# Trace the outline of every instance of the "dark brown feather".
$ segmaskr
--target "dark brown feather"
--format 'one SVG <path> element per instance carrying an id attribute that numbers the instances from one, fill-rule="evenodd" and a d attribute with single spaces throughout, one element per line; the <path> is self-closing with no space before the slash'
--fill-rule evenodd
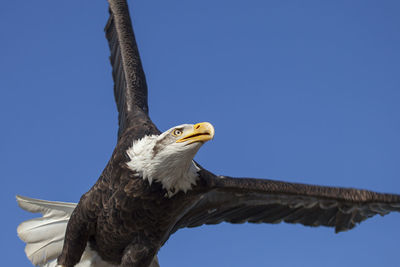
<path id="1" fill-rule="evenodd" d="M 400 195 L 375 193 L 371 191 L 348 188 L 318 186 L 284 182 L 264 179 L 223 177 L 217 176 L 203 169 L 200 173 L 202 178 L 208 183 L 209 192 L 203 194 L 200 201 L 182 217 L 175 227 L 174 231 L 184 227 L 195 227 L 204 224 L 214 224 L 222 222 L 239 223 L 249 222 L 254 223 L 278 223 L 283 221 L 289 223 L 298 223 L 308 226 L 323 226 L 334 227 L 336 232 L 345 231 L 351 229 L 364 220 L 377 214 L 384 215 L 392 211 L 400 211 Z"/>
<path id="2" fill-rule="evenodd" d="M 108 41 L 110 49 L 110 60 L 112 67 L 112 74 L 114 81 L 114 94 L 119 114 L 118 116 L 119 122 L 118 139 L 128 129 L 134 128 L 143 130 L 134 138 L 139 138 L 146 134 L 158 134 L 159 132 L 148 116 L 147 85 L 137 45 L 134 34 L 127 4 L 125 0 L 109 0 L 110 8 L 110 16 L 105 28 L 106 37 Z"/>

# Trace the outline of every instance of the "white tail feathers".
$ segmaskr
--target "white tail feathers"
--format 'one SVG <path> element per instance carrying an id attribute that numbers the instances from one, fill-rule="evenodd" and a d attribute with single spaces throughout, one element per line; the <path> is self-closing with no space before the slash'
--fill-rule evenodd
<path id="1" fill-rule="evenodd" d="M 57 257 L 61 254 L 63 246 L 65 232 L 67 227 L 68 221 L 77 203 L 72 203 L 49 201 L 42 200 L 19 196 L 17 196 L 17 201 L 20 207 L 27 211 L 35 213 L 41 213 L 43 217 L 31 219 L 20 224 L 17 229 L 18 236 L 26 243 L 25 252 L 27 256 L 33 265 L 43 267 L 57 267 Z M 82 256 L 81 260 L 75 267 L 115 267 L 105 262 L 93 251 L 87 246 Z"/>
<path id="2" fill-rule="evenodd" d="M 25 252 L 32 264 L 45 267 L 55 266 L 56 258 L 60 255 L 63 246 L 64 236 L 69 218 L 76 205 L 75 203 L 55 202 L 41 200 L 29 198 L 27 197 L 17 196 L 17 201 L 20 207 L 25 210 L 34 213 L 41 213 L 44 217 L 31 219 L 20 224 L 17 229 L 18 236 L 26 243 Z M 54 259 L 54 264 L 47 264 L 53 261 Z"/>
<path id="3" fill-rule="evenodd" d="M 21 223 L 17 229 L 18 236 L 26 243 L 25 252 L 27 256 L 33 265 L 43 267 L 57 267 L 57 257 L 61 254 L 68 221 L 77 204 L 64 202 L 48 201 L 36 199 L 20 196 L 16 196 L 18 204 L 24 210 L 34 213 L 42 213 L 42 217 L 32 219 Z M 74 267 L 117 267 L 102 260 L 98 254 L 87 246 L 81 258 L 81 261 Z M 159 267 L 156 255 L 150 267 Z"/>

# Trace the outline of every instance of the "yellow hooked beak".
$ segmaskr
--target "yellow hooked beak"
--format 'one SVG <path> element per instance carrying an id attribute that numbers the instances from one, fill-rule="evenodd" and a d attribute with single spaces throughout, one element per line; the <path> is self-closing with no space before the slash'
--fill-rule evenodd
<path id="1" fill-rule="evenodd" d="M 181 138 L 176 141 L 176 143 L 187 142 L 190 144 L 196 142 L 203 142 L 203 143 L 210 140 L 214 137 L 214 128 L 211 123 L 205 122 L 201 122 L 203 123 L 198 123 L 193 126 L 193 129 L 194 130 L 190 131 Z"/>

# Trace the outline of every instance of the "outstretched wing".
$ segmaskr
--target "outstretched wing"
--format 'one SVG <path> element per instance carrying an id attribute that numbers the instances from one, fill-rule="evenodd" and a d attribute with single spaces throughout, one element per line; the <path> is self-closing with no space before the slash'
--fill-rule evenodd
<path id="1" fill-rule="evenodd" d="M 110 9 L 109 7 L 110 16 L 105 28 L 106 35 L 109 45 L 111 54 L 110 59 L 112 67 L 112 74 L 114 82 L 114 94 L 119 114 L 119 121 L 118 140 L 122 135 L 128 129 L 134 130 L 136 134 L 135 139 L 141 138 L 143 135 L 158 134 L 159 132 L 148 116 L 147 85 L 134 34 L 126 0 L 109 0 Z"/>
<path id="2" fill-rule="evenodd" d="M 205 170 L 201 170 L 200 175 L 212 189 L 203 195 L 200 199 L 180 220 L 176 225 L 174 231 L 184 227 L 194 227 L 206 224 L 217 224 L 222 222 L 237 223 L 278 223 L 282 222 L 293 223 L 298 223 L 308 226 L 323 226 L 334 227 L 336 232 L 345 231 L 351 229 L 364 220 L 378 214 L 385 215 L 392 211 L 400 211 L 400 195 L 388 194 L 382 194 L 365 190 L 309 185 L 283 182 L 271 180 L 217 176 Z"/>

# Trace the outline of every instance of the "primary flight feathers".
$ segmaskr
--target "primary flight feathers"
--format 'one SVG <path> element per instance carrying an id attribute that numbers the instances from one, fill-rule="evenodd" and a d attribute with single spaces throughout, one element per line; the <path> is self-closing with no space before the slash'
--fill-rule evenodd
<path id="1" fill-rule="evenodd" d="M 106 25 L 105 31 L 110 50 L 110 60 L 112 67 L 112 75 L 114 82 L 114 95 L 117 106 L 119 123 L 118 138 L 128 128 L 134 125 L 141 125 L 144 131 L 141 136 L 160 133 L 152 122 L 148 116 L 147 85 L 131 22 L 129 11 L 126 1 L 109 1 L 110 7 L 110 16 Z"/>
<path id="2" fill-rule="evenodd" d="M 336 232 L 352 229 L 358 223 L 377 214 L 385 215 L 392 211 L 400 211 L 400 195 L 381 194 L 365 190 L 309 185 L 262 179 L 219 177 L 203 169 L 199 175 L 205 179 L 209 179 L 211 191 L 189 212 L 179 222 L 180 227 L 194 227 L 204 224 L 214 224 L 222 222 L 239 223 L 247 222 L 256 223 L 298 223 L 308 226 L 323 226 L 334 227 Z"/>

